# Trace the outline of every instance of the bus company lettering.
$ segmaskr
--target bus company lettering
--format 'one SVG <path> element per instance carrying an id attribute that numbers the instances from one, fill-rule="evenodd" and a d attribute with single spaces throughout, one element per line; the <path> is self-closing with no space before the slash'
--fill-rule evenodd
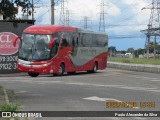
<path id="1" fill-rule="evenodd" d="M 14 48 L 13 44 L 14 38 L 15 40 L 17 36 L 18 38 L 18 36 L 10 32 L 1 32 L 0 35 L 0 55 L 11 55 L 17 53 L 18 49 L 18 46 L 19 42 L 17 42 L 17 44 Z"/>

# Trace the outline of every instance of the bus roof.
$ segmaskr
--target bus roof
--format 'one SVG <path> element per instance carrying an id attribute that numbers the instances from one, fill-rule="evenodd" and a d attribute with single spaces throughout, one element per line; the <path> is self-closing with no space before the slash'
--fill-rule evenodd
<path id="1" fill-rule="evenodd" d="M 34 25 L 32 26 L 31 26 L 27 28 L 23 31 L 24 33 L 39 34 L 52 34 L 56 32 L 65 31 L 72 32 L 76 32 L 76 28 L 72 27 L 64 26 L 50 25 Z"/>
<path id="2" fill-rule="evenodd" d="M 109 35 L 107 33 L 103 32 L 95 32 L 91 30 L 89 30 L 78 28 L 78 32 L 83 33 L 88 33 L 93 34 L 91 33 L 95 34 L 106 35 Z"/>
<path id="3" fill-rule="evenodd" d="M 35 25 L 31 26 L 27 28 L 23 31 L 24 33 L 37 34 L 53 34 L 57 32 L 66 32 L 64 31 L 69 32 L 74 32 L 87 33 L 96 34 L 107 35 L 107 33 L 101 32 L 96 32 L 89 30 L 79 28 L 67 26 L 49 25 Z"/>

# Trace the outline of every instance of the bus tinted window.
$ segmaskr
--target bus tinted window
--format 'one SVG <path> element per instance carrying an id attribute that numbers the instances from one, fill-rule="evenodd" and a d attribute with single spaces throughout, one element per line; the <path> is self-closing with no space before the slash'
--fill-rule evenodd
<path id="1" fill-rule="evenodd" d="M 92 42 L 92 34 L 84 33 L 82 35 L 81 42 L 82 46 L 88 47 L 91 46 Z"/>
<path id="2" fill-rule="evenodd" d="M 97 35 L 91 35 L 93 36 L 92 39 L 92 44 L 90 44 L 94 47 L 98 46 L 97 45 L 97 39 L 98 41 Z"/>
<path id="3" fill-rule="evenodd" d="M 97 46 L 102 47 L 104 47 L 108 45 L 107 38 L 107 37 L 103 35 L 102 37 L 102 35 L 98 35 L 97 44 Z"/>
<path id="4" fill-rule="evenodd" d="M 78 43 L 78 46 L 83 47 L 106 47 L 108 44 L 107 38 L 108 40 L 107 35 L 103 34 L 101 34 L 95 33 L 97 34 L 93 33 L 80 33 L 82 34 L 78 34 L 80 35 L 78 41 L 77 39 Z"/>

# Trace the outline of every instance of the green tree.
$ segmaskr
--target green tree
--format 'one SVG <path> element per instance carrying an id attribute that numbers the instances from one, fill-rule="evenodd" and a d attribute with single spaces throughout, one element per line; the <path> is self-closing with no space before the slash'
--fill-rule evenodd
<path id="1" fill-rule="evenodd" d="M 14 3 L 13 3 L 8 0 L 2 0 L 0 3 L 0 13 L 3 14 L 4 18 L 4 19 L 8 19 L 11 20 L 15 19 L 15 16 L 18 12 L 18 10 L 15 6 L 14 8 Z"/>
<path id="2" fill-rule="evenodd" d="M 0 13 L 3 14 L 5 20 L 14 20 L 16 19 L 16 15 L 18 12 L 18 8 L 19 6 L 23 8 L 22 9 L 23 14 L 25 14 L 29 16 L 29 14 L 30 16 L 32 12 L 31 11 L 32 5 L 30 1 L 31 0 L 22 0 L 24 1 L 20 0 L 12 0 L 12 2 L 9 0 L 1 0 L 0 5 Z"/>
<path id="3" fill-rule="evenodd" d="M 134 48 L 129 48 L 128 47 L 127 52 L 132 53 L 134 53 Z"/>
<path id="4" fill-rule="evenodd" d="M 150 42 L 149 47 L 150 53 L 153 53 L 154 51 L 154 42 Z M 157 44 L 157 43 L 156 42 L 156 44 Z"/>
<path id="5" fill-rule="evenodd" d="M 30 0 L 22 0 L 24 1 L 20 0 L 15 0 L 14 2 L 17 6 L 21 6 L 22 7 L 22 11 L 24 15 L 25 14 L 28 16 L 32 14 L 32 10 L 31 10 L 33 5 L 31 4 Z"/>
<path id="6" fill-rule="evenodd" d="M 145 50 L 140 48 L 136 50 L 135 51 L 134 53 L 137 58 L 139 55 L 143 55 Z"/>

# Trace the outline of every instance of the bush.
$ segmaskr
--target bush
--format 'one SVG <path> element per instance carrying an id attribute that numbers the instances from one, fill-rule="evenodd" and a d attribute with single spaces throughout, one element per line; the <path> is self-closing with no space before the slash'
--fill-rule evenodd
<path id="1" fill-rule="evenodd" d="M 18 103 L 14 104 L 10 103 L 5 103 L 3 104 L 2 104 L 0 108 L 2 110 L 0 111 L 7 112 L 14 112 L 18 110 L 19 103 L 18 105 Z"/>

